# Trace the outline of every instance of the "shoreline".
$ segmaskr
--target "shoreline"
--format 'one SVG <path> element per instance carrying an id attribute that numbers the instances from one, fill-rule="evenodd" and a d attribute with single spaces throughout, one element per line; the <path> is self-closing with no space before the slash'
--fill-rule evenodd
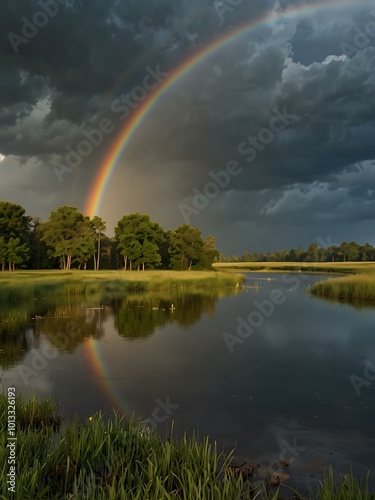
<path id="1" fill-rule="evenodd" d="M 57 412 L 58 405 L 50 399 L 38 399 L 34 396 L 24 397 L 15 394 L 16 388 L 8 388 L 8 394 L 0 394 L 0 411 L 2 426 L 0 454 L 7 469 L 11 471 L 12 491 L 18 499 L 27 490 L 31 498 L 97 498 L 101 500 L 108 498 L 164 498 L 168 500 L 177 500 L 187 498 L 212 499 L 215 491 L 215 498 L 222 499 L 245 500 L 257 497 L 261 500 L 276 500 L 281 492 L 295 492 L 300 500 L 321 500 L 325 498 L 347 498 L 366 499 L 375 498 L 375 494 L 369 490 L 370 470 L 364 483 L 356 479 L 351 471 L 337 478 L 331 466 L 325 470 L 324 477 L 316 492 L 306 496 L 288 485 L 288 468 L 292 463 L 292 459 L 279 461 L 276 468 L 260 470 L 257 462 L 250 462 L 235 455 L 235 449 L 228 454 L 218 449 L 216 442 L 211 443 L 209 436 L 176 438 L 171 428 L 164 438 L 155 430 L 147 428 L 134 419 L 127 419 L 114 411 L 109 418 L 99 412 L 82 421 L 76 416 L 74 421 L 64 422 Z M 16 445 L 9 449 L 7 435 L 14 433 L 17 438 Z M 9 423 L 9 405 L 15 408 L 15 425 Z M 10 490 L 4 480 L 1 484 L 0 492 L 5 498 Z M 13 462 L 10 466 L 7 459 L 11 453 Z M 22 457 L 17 454 L 22 447 Z"/>
<path id="2" fill-rule="evenodd" d="M 370 306 L 375 306 L 375 262 L 365 262 L 309 263 L 265 263 L 222 263 L 213 265 L 217 269 L 229 270 L 247 272 L 274 272 L 314 274 L 321 275 L 333 275 L 327 279 L 315 282 L 307 291 L 308 293 L 317 298 L 337 301 L 339 303 L 345 303 L 351 305 L 362 304 Z"/>

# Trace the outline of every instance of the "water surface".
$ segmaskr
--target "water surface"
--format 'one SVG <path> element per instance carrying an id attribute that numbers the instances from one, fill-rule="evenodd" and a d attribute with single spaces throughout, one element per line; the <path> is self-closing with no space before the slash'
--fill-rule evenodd
<path id="1" fill-rule="evenodd" d="M 127 414 L 143 415 L 143 419 L 163 433 L 173 420 L 176 434 L 198 428 L 201 435 L 208 434 L 228 451 L 236 445 L 236 454 L 271 466 L 279 458 L 295 459 L 289 470 L 295 485 L 314 484 L 326 465 L 332 464 L 338 471 L 347 472 L 351 465 L 357 474 L 364 476 L 369 468 L 375 470 L 375 382 L 365 377 L 365 363 L 375 365 L 375 309 L 361 309 L 311 298 L 305 291 L 306 286 L 323 277 L 304 274 L 248 273 L 245 292 L 201 288 L 197 292 L 142 293 L 121 298 L 53 301 L 47 298 L 37 303 L 2 306 L 0 318 L 1 385 L 15 385 L 19 394 L 37 392 L 41 397 L 48 396 L 64 402 L 63 411 L 68 419 L 77 413 L 83 420 L 99 410 L 103 412 L 115 408 Z M 259 320 L 259 326 L 253 326 L 251 335 L 228 348 L 224 334 L 237 335 L 236 330 L 255 311 L 251 318 Z M 269 311 L 271 297 L 278 297 L 277 304 Z M 357 392 L 352 381 L 357 382 Z"/>

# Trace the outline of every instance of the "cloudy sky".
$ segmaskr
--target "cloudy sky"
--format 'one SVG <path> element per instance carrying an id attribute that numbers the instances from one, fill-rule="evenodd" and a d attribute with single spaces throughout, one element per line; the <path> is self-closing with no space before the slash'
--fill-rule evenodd
<path id="1" fill-rule="evenodd" d="M 268 19 L 207 55 L 166 90 L 145 117 L 119 159 L 97 215 L 105 218 L 110 236 L 120 216 L 134 212 L 148 213 L 167 230 L 187 222 L 218 238 L 218 248 L 227 254 L 297 247 L 316 241 L 323 245 L 353 240 L 375 244 L 375 6 L 366 1 L 329 1 L 325 2 L 284 0 L 12 0 L 2 11 L 0 49 L 0 199 L 22 204 L 29 215 L 46 217 L 57 206 L 70 204 L 85 212 L 96 175 L 121 131 L 145 103 L 173 77 L 176 68 L 240 26 Z M 102 126 L 101 136 L 94 133 Z"/>

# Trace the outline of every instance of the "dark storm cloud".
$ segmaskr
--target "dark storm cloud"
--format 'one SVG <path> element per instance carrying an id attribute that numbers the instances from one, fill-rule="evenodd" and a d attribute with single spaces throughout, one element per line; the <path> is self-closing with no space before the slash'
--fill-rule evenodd
<path id="1" fill-rule="evenodd" d="M 118 168 L 117 181 L 142 186 L 145 196 L 130 197 L 129 205 L 117 210 L 149 211 L 157 219 L 160 212 L 165 227 L 181 223 L 177 205 L 183 201 L 192 203 L 192 188 L 202 189 L 210 179 L 209 172 L 223 170 L 229 161 L 237 160 L 243 170 L 191 223 L 218 235 L 221 247 L 225 249 L 229 228 L 246 226 L 259 233 L 259 245 L 277 241 L 275 228 L 282 223 L 299 230 L 301 241 L 310 238 L 316 220 L 328 227 L 335 219 L 343 232 L 344 219 L 354 222 L 373 218 L 373 174 L 375 115 L 374 47 L 375 33 L 348 57 L 343 56 L 343 43 L 352 44 L 371 19 L 370 1 L 361 4 L 324 13 L 277 21 L 261 27 L 222 49 L 198 65 L 175 85 L 147 117 L 127 148 Z M 59 0 L 57 13 L 26 42 L 18 44 L 16 52 L 8 34 L 22 35 L 25 18 L 32 21 L 44 0 L 20 0 L 9 3 L 0 20 L 0 153 L 8 156 L 0 165 L 4 193 L 22 200 L 20 193 L 28 193 L 27 201 L 37 214 L 40 206 L 54 208 L 53 198 L 71 200 L 71 183 L 80 203 L 97 169 L 116 135 L 126 122 L 113 112 L 113 102 L 141 84 L 149 66 L 170 73 L 178 64 L 211 41 L 239 25 L 302 2 L 262 0 L 240 2 L 235 8 L 223 0 Z M 83 131 L 98 127 L 102 118 L 109 118 L 115 128 L 80 166 L 75 174 L 66 174 L 63 183 L 59 183 L 50 166 L 66 161 L 67 146 L 75 149 L 84 136 Z M 275 109 L 295 117 L 250 163 L 246 155 L 239 153 L 239 146 L 270 125 Z M 110 209 L 110 228 L 122 214 Z M 267 227 L 272 228 L 272 241 L 266 235 Z M 238 252 L 244 248 L 233 240 Z M 43 196 L 43 204 L 38 200 L 38 192 Z"/>

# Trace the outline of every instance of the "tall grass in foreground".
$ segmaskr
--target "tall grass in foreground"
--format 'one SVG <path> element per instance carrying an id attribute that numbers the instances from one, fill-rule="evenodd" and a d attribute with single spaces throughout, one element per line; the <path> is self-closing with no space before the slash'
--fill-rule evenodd
<path id="1" fill-rule="evenodd" d="M 367 475 L 365 481 L 358 481 L 353 475 L 352 471 L 348 474 L 341 475 L 339 481 L 335 480 L 335 479 L 332 467 L 325 473 L 324 481 L 319 484 L 317 495 L 312 494 L 311 499 L 314 500 L 375 500 L 375 492 L 370 492 L 369 485 L 370 471 Z"/>
<path id="2" fill-rule="evenodd" d="M 252 491 L 242 477 L 225 473 L 231 459 L 231 454 L 225 458 L 207 438 L 200 440 L 196 437 L 189 438 L 185 437 L 178 441 L 171 435 L 164 441 L 153 431 L 119 417 L 116 413 L 109 421 L 99 413 L 83 424 L 76 420 L 60 429 L 61 420 L 55 413 L 55 408 L 50 400 L 39 401 L 34 398 L 25 399 L 17 398 L 16 404 L 17 424 L 17 444 L 16 491 L 14 498 L 28 500 L 50 499 L 91 500 L 215 500 L 278 499 L 278 492 L 272 494 L 264 487 Z M 375 494 L 369 492 L 368 478 L 363 486 L 351 474 L 342 476 L 340 483 L 335 483 L 331 469 L 320 486 L 317 496 L 313 495 L 309 499 L 324 500 L 374 500 Z M 1 473 L 0 499 L 10 498 L 6 482 L 8 450 L 6 446 L 7 398 L 0 395 L 0 444 Z M 297 494 L 293 498 L 305 498 Z"/>
<path id="3" fill-rule="evenodd" d="M 131 500 L 184 499 L 239 499 L 243 488 L 243 478 L 224 477 L 224 471 L 230 457 L 223 460 L 215 445 L 209 444 L 208 439 L 184 438 L 178 441 L 171 435 L 164 443 L 154 431 L 148 430 L 115 414 L 111 420 L 106 421 L 101 414 L 94 415 L 92 419 L 83 424 L 76 420 L 58 433 L 55 424 L 56 420 L 51 402 L 41 402 L 39 409 L 36 400 L 21 401 L 17 398 L 17 448 L 16 489 L 15 498 L 30 499 L 127 499 Z M 6 482 L 8 451 L 6 447 L 6 417 L 7 403 L 4 395 L 0 402 L 1 430 L 1 441 L 0 455 L 2 466 L 2 479 L 0 493 L 2 499 L 9 499 Z M 30 424 L 37 421 L 38 425 Z"/>

